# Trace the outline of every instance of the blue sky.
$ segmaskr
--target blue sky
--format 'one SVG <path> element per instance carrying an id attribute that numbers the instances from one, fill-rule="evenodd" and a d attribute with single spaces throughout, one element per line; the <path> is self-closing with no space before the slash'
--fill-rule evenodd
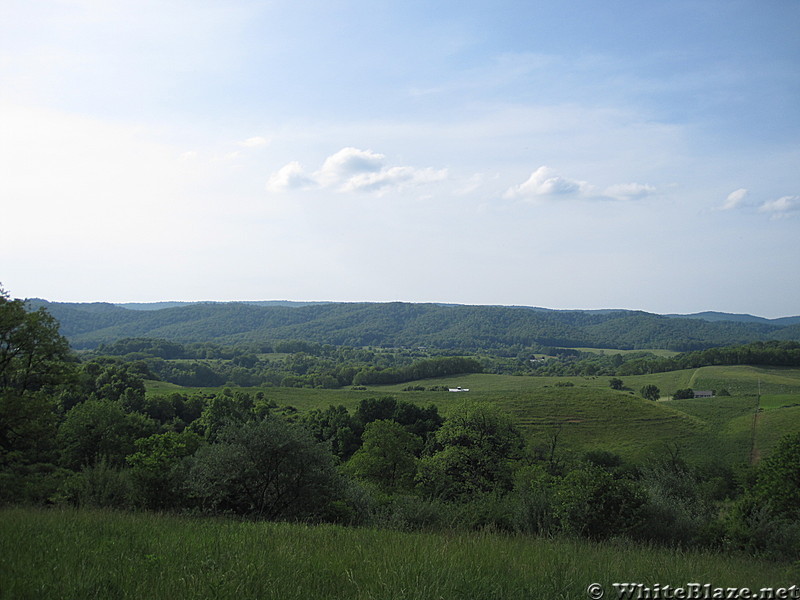
<path id="1" fill-rule="evenodd" d="M 542 306 L 552 308 L 629 308 L 664 313 L 716 310 L 773 317 L 800 314 L 800 3 L 794 1 L 611 1 L 307 2 L 239 0 L 217 1 L 4 1 L 0 7 L 0 190 L 4 242 L 0 251 L 0 282 L 14 296 L 66 301 L 247 300 L 421 301 Z"/>

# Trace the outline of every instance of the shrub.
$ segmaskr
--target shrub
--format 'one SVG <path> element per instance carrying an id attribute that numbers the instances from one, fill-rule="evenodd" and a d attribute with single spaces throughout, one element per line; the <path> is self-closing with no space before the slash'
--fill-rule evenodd
<path id="1" fill-rule="evenodd" d="M 221 431 L 218 442 L 200 449 L 195 456 L 190 475 L 189 484 L 193 494 L 204 508 L 213 512 L 227 512 L 272 520 L 287 519 L 323 519 L 330 503 L 343 498 L 344 483 L 334 467 L 334 458 L 325 444 L 315 441 L 305 429 L 272 414 L 260 421 L 249 422 L 239 426 L 229 425 Z"/>

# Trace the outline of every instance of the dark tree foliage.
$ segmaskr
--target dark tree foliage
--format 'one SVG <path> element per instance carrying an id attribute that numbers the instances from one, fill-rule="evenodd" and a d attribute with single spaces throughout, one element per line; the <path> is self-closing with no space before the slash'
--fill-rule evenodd
<path id="1" fill-rule="evenodd" d="M 640 391 L 642 397 L 649 400 L 654 401 L 658 400 L 660 396 L 660 391 L 658 387 L 652 384 L 649 384 L 642 387 Z"/>
<path id="2" fill-rule="evenodd" d="M 627 479 L 614 478 L 607 470 L 593 465 L 585 465 L 568 473 L 556 486 L 556 514 L 565 531 L 596 539 L 601 539 L 624 534 L 639 525 L 646 500 L 645 494 L 641 487 Z"/>
<path id="3" fill-rule="evenodd" d="M 345 466 L 347 472 L 358 478 L 372 483 L 384 492 L 391 493 L 404 490 L 408 491 L 413 487 L 416 471 L 417 457 L 422 448 L 422 438 L 410 433 L 398 422 L 391 420 L 376 420 L 367 424 L 363 434 L 363 444 L 355 453 Z"/>
<path id="4" fill-rule="evenodd" d="M 420 461 L 418 479 L 424 494 L 446 500 L 462 501 L 478 494 L 495 492 L 504 493 L 513 487 L 513 469 L 515 461 L 520 458 L 524 444 L 522 435 L 509 417 L 501 412 L 493 405 L 486 403 L 464 403 L 456 409 L 435 434 L 436 451 Z"/>
<path id="5" fill-rule="evenodd" d="M 55 442 L 57 419 L 55 398 L 61 385 L 71 381 L 75 371 L 66 340 L 59 334 L 58 323 L 43 309 L 28 313 L 22 300 L 12 298 L 0 287 L 0 500 L 38 498 L 43 492 L 36 488 L 48 486 L 44 480 L 53 469 L 53 463 L 57 456 Z"/>
<path id="6" fill-rule="evenodd" d="M 340 499 L 343 492 L 343 483 L 335 468 L 332 456 L 324 444 L 315 441 L 303 427 L 290 424 L 276 416 L 270 415 L 260 421 L 253 421 L 237 426 L 230 426 L 221 431 L 217 443 L 202 448 L 198 451 L 190 473 L 190 488 L 202 507 L 217 512 L 225 512 L 273 520 L 286 519 L 316 519 L 325 517 L 331 511 L 331 504 Z"/>
<path id="7" fill-rule="evenodd" d="M 360 426 L 361 432 L 368 423 L 378 420 L 392 420 L 405 427 L 407 431 L 426 440 L 441 427 L 443 420 L 434 404 L 424 407 L 392 397 L 382 397 L 380 398 L 371 398 L 360 401 L 353 417 Z"/>
<path id="8" fill-rule="evenodd" d="M 800 432 L 784 436 L 772 453 L 759 468 L 756 489 L 756 494 L 759 499 L 778 515 L 795 519 L 800 519 Z"/>
<path id="9" fill-rule="evenodd" d="M 121 466 L 125 464 L 125 457 L 134 452 L 136 440 L 156 433 L 158 428 L 153 420 L 139 413 L 133 412 L 126 412 L 121 403 L 108 400 L 99 400 L 91 399 L 77 405 L 68 412 L 58 431 L 58 440 L 61 451 L 61 464 L 69 469 L 79 469 L 84 466 L 94 464 L 102 460 L 113 466 Z"/>
<path id="10" fill-rule="evenodd" d="M 180 508 L 184 501 L 187 472 L 185 459 L 193 455 L 202 444 L 202 438 L 191 432 L 185 431 L 181 433 L 168 432 L 138 439 L 135 443 L 136 452 L 126 457 L 126 462 L 131 466 L 131 475 L 136 491 L 135 503 L 139 506 L 150 509 L 159 510 Z"/>
<path id="11" fill-rule="evenodd" d="M 21 395 L 41 391 L 47 387 L 62 383 L 72 369 L 72 364 L 69 360 L 69 347 L 67 341 L 59 334 L 59 323 L 43 309 L 28 313 L 22 300 L 10 298 L 8 293 L 0 287 L 0 392 Z"/>
<path id="12" fill-rule="evenodd" d="M 611 388 L 611 389 L 618 390 L 622 390 L 624 387 L 624 381 L 618 378 L 612 378 L 609 380 L 609 384 Z"/>
<path id="13" fill-rule="evenodd" d="M 389 384 L 466 373 L 482 373 L 482 366 L 479 361 L 471 358 L 457 357 L 443 357 L 422 360 L 405 367 L 392 368 L 380 370 L 373 367 L 359 371 L 353 378 L 353 385 Z"/>
<path id="14" fill-rule="evenodd" d="M 317 409 L 309 412 L 301 418 L 301 423 L 307 428 L 317 441 L 328 443 L 333 454 L 341 460 L 346 461 L 354 454 L 361 444 L 361 435 L 364 428 L 363 424 L 352 416 L 342 404 L 338 406 L 330 406 L 324 410 Z"/>

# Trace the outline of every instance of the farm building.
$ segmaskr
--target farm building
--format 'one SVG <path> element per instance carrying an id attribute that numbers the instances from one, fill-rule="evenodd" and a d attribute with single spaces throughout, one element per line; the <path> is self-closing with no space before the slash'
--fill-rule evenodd
<path id="1" fill-rule="evenodd" d="M 715 395 L 714 394 L 712 390 L 693 390 L 694 398 L 711 398 Z"/>

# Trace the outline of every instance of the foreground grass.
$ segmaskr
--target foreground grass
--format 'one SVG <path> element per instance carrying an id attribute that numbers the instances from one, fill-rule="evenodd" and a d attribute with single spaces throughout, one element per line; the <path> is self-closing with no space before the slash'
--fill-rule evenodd
<path id="1" fill-rule="evenodd" d="M 178 600 L 184 598 L 252 598 L 443 599 L 586 598 L 586 586 L 595 581 L 605 586 L 607 598 L 616 598 L 612 582 L 682 585 L 693 582 L 755 588 L 789 586 L 800 578 L 799 566 L 771 564 L 743 557 L 648 548 L 617 542 L 607 544 L 488 534 L 432 534 L 353 529 L 330 525 L 311 526 L 276 523 L 255 523 L 83 510 L 4 509 L 0 511 L 0 598 L 145 598 Z"/>

